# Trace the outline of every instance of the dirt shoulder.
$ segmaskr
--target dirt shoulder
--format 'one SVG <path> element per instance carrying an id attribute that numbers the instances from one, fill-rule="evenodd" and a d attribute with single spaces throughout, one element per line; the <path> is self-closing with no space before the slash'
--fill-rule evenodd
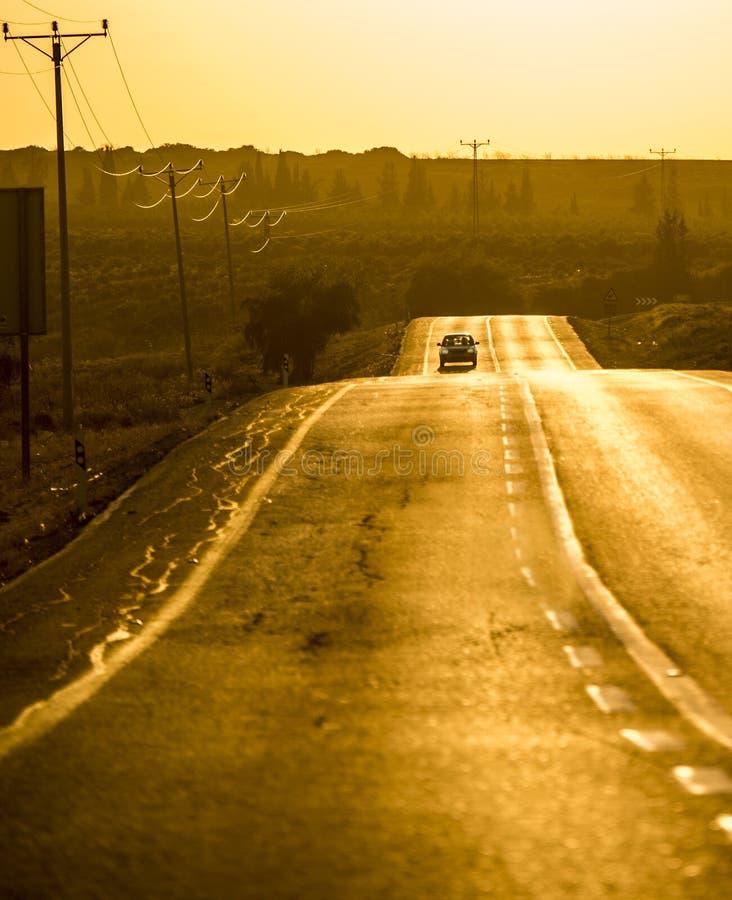
<path id="1" fill-rule="evenodd" d="M 229 414 L 280 387 L 280 376 L 263 376 L 253 355 L 241 354 L 238 369 L 231 368 L 214 381 L 214 391 L 209 399 L 203 387 L 182 389 L 180 378 L 150 378 L 136 385 L 134 402 L 147 405 L 128 415 L 130 384 L 143 368 L 141 362 L 131 377 L 120 377 L 125 361 L 119 361 L 114 372 L 101 361 L 97 366 L 88 363 L 80 375 L 87 399 L 84 410 L 85 421 L 96 424 L 80 433 L 86 449 L 88 486 L 87 514 L 79 519 L 73 437 L 56 430 L 44 430 L 45 420 L 35 425 L 31 440 L 31 479 L 25 483 L 21 478 L 19 428 L 14 427 L 0 443 L 0 477 L 2 485 L 0 504 L 0 588 L 61 549 L 113 501 L 178 446 Z M 389 374 L 398 357 L 406 323 L 395 324 L 334 337 L 322 355 L 316 369 L 316 382 L 321 383 L 354 377 L 370 377 Z M 95 407 L 92 385 L 106 385 Z"/>

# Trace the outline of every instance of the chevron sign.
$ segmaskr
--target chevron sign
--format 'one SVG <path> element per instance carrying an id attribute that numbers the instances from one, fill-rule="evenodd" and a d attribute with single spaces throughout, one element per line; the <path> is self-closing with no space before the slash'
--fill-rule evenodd
<path id="1" fill-rule="evenodd" d="M 653 297 L 638 297 L 635 301 L 637 307 L 646 308 L 651 308 L 657 304 L 657 298 Z"/>

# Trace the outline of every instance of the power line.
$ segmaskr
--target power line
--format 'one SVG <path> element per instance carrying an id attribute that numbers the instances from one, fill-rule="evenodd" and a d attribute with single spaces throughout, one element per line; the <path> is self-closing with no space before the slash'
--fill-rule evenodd
<path id="1" fill-rule="evenodd" d="M 113 53 L 125 87 L 134 111 L 137 117 L 139 123 L 150 145 L 151 149 L 155 150 L 155 145 L 143 121 L 136 103 L 133 96 L 127 79 L 121 64 L 111 32 L 108 28 L 108 34 Z"/>
<path id="2" fill-rule="evenodd" d="M 27 6 L 53 19 L 78 24 L 94 24 L 97 20 L 81 20 L 66 18 L 59 16 L 40 7 L 26 0 L 22 0 L 25 4 Z M 37 23 L 28 23 L 32 25 Z"/>
<path id="3" fill-rule="evenodd" d="M 86 93 L 76 70 L 70 57 L 68 58 L 69 65 L 83 97 L 95 122 L 105 141 L 107 146 L 111 146 L 112 142 L 101 123 L 92 106 Z M 96 146 L 90 133 L 89 134 L 92 144 L 92 150 Z M 71 90 L 70 81 L 67 74 L 67 81 Z M 88 134 L 89 130 L 84 122 Z"/>
<path id="4" fill-rule="evenodd" d="M 54 67 L 56 114 L 59 226 L 60 247 L 62 376 L 63 418 L 64 429 L 69 432 L 73 429 L 74 419 L 70 279 L 67 199 L 63 117 L 63 105 L 61 72 L 63 60 L 93 37 L 107 35 L 107 19 L 101 23 L 102 31 L 61 35 L 57 20 L 52 22 L 52 33 L 10 36 L 8 24 L 3 24 L 4 41 L 22 41 L 52 60 Z M 80 39 L 68 52 L 62 48 L 63 36 Z M 51 41 L 51 54 L 38 46 L 34 41 L 50 39 Z"/>
<path id="5" fill-rule="evenodd" d="M 660 161 L 661 171 L 660 175 L 661 185 L 660 201 L 661 205 L 661 213 L 665 212 L 666 204 L 665 177 L 665 163 L 666 157 L 676 153 L 676 147 L 672 150 L 666 150 L 664 147 L 658 150 L 649 149 L 649 153 L 660 156 L 661 162 Z"/>
<path id="6" fill-rule="evenodd" d="M 479 206 L 478 183 L 478 161 L 477 152 L 479 147 L 490 145 L 490 140 L 480 142 L 475 139 L 471 142 L 466 142 L 460 141 L 461 146 L 471 146 L 473 150 L 473 236 L 477 238 L 479 231 Z"/>

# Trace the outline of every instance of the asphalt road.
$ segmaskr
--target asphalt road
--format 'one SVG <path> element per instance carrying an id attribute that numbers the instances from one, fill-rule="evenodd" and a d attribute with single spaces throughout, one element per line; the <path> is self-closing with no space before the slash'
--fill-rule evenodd
<path id="1" fill-rule="evenodd" d="M 0 648 L 6 692 L 0 736 L 0 897 L 349 898 L 718 898 L 732 893 L 732 780 L 729 666 L 732 620 L 730 548 L 730 383 L 726 374 L 600 371 L 562 319 L 499 317 L 413 321 L 395 377 L 281 392 L 180 449 L 63 555 L 0 596 Z M 447 331 L 467 329 L 480 341 L 478 370 L 456 365 L 439 372 L 436 342 Z M 65 656 L 58 636 L 74 635 Z M 32 641 L 44 622 L 46 644 Z"/>

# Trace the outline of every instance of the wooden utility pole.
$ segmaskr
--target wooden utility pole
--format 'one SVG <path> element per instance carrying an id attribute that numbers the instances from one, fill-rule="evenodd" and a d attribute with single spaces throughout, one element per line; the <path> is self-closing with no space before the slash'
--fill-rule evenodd
<path id="1" fill-rule="evenodd" d="M 490 140 L 480 142 L 475 139 L 471 142 L 460 141 L 461 146 L 470 146 L 473 150 L 473 236 L 477 239 L 479 232 L 479 201 L 478 168 L 478 161 L 477 152 L 479 147 L 490 145 Z"/>
<path id="2" fill-rule="evenodd" d="M 662 216 L 664 214 L 666 207 L 665 184 L 665 161 L 666 157 L 675 153 L 677 149 L 669 150 L 663 149 L 657 150 L 649 149 L 649 153 L 660 156 L 661 162 L 661 177 L 660 210 Z"/>
<path id="3" fill-rule="evenodd" d="M 52 35 L 34 35 L 14 36 L 9 33 L 8 23 L 3 23 L 4 40 L 20 40 L 42 53 L 53 61 L 55 82 L 58 188 L 60 255 L 60 287 L 61 309 L 62 365 L 63 428 L 69 432 L 73 430 L 74 420 L 72 341 L 67 200 L 61 72 L 63 60 L 93 36 L 107 36 L 108 20 L 104 19 L 101 26 L 103 30 L 97 33 L 86 33 L 60 34 L 57 21 L 52 22 Z M 52 54 L 48 53 L 32 41 L 50 39 L 52 43 Z M 63 38 L 80 40 L 69 50 L 63 53 L 62 43 Z"/>

